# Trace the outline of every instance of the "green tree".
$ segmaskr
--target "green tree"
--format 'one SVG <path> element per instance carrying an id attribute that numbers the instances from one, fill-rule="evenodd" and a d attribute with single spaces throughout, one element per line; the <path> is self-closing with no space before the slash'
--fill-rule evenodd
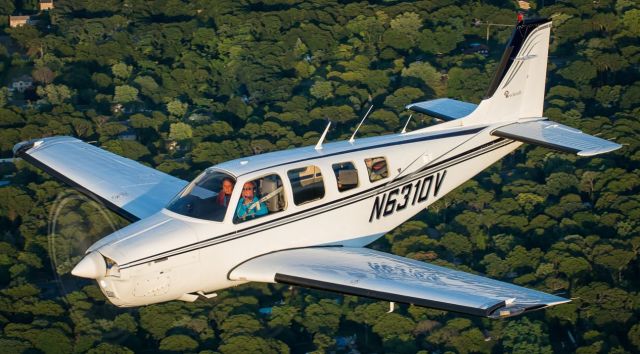
<path id="1" fill-rule="evenodd" d="M 5 338 L 0 338 L 0 347 L 2 347 L 4 352 L 5 351 L 8 353 L 22 353 L 27 352 L 30 350 L 34 350 L 32 346 L 29 342 L 21 340 Z"/>
<path id="2" fill-rule="evenodd" d="M 274 340 L 268 340 L 260 337 L 241 335 L 232 337 L 222 343 L 219 347 L 220 352 L 223 354 L 248 353 L 266 354 L 275 353 L 289 354 L 289 349 L 284 343 Z"/>
<path id="3" fill-rule="evenodd" d="M 89 354 L 133 354 L 134 352 L 128 348 L 116 344 L 106 343 L 100 343 L 94 348 L 89 349 L 86 353 Z"/>
<path id="4" fill-rule="evenodd" d="M 222 331 L 221 337 L 224 341 L 234 336 L 241 335 L 251 335 L 261 330 L 262 326 L 260 322 L 252 316 L 247 314 L 241 314 L 228 317 L 220 326 L 220 330 Z"/>
<path id="5" fill-rule="evenodd" d="M 508 322 L 502 333 L 502 344 L 505 349 L 512 353 L 526 354 L 539 353 L 551 353 L 552 349 L 550 345 L 547 330 L 543 328 L 541 322 L 531 322 L 526 316 L 518 320 L 513 320 Z"/>
<path id="6" fill-rule="evenodd" d="M 198 342 L 186 335 L 176 334 L 163 338 L 160 343 L 159 349 L 162 350 L 178 352 L 183 352 L 195 350 L 198 346 Z"/>
<path id="7" fill-rule="evenodd" d="M 622 88 L 619 84 L 615 86 L 604 86 L 599 89 L 596 94 L 595 98 L 602 106 L 607 107 L 611 107 L 617 103 L 620 98 Z"/>
<path id="8" fill-rule="evenodd" d="M 640 324 L 634 324 L 629 331 L 627 336 L 629 340 L 634 346 L 636 349 L 640 350 Z"/>
<path id="9" fill-rule="evenodd" d="M 391 28 L 403 34 L 403 35 L 416 37 L 422 26 L 422 20 L 420 17 L 420 15 L 414 12 L 406 12 L 396 16 L 390 22 L 390 28 Z"/>
<path id="10" fill-rule="evenodd" d="M 286 328 L 291 326 L 293 320 L 299 313 L 299 309 L 293 306 L 284 305 L 286 306 L 279 306 L 273 307 L 271 316 L 268 323 L 269 327 L 275 328 L 276 327 L 282 327 Z"/>
<path id="11" fill-rule="evenodd" d="M 419 35 L 419 31 L 422 26 L 422 21 L 419 14 L 412 12 L 406 12 L 396 16 L 393 20 L 390 21 L 390 27 L 384 34 L 384 43 L 389 46 L 398 49 L 406 50 L 411 48 L 414 46 Z"/>
<path id="12" fill-rule="evenodd" d="M 316 303 L 312 304 L 306 307 L 304 311 L 304 315 L 303 324 L 310 332 L 315 333 L 321 331 L 324 333 L 331 335 L 337 331 L 340 321 L 341 313 L 340 309 L 333 300 L 323 299 Z"/>
<path id="13" fill-rule="evenodd" d="M 166 108 L 167 106 L 167 111 L 172 115 L 178 117 L 184 117 L 186 114 L 188 108 L 188 104 L 184 103 L 177 99 L 175 99 L 166 104 Z"/>
<path id="14" fill-rule="evenodd" d="M 414 77 L 420 79 L 426 85 L 434 91 L 435 95 L 439 97 L 445 94 L 445 90 L 446 88 L 442 80 L 442 76 L 432 65 L 427 62 L 413 62 L 407 67 L 402 69 L 401 75 L 404 77 Z"/>
<path id="15" fill-rule="evenodd" d="M 0 88 L 0 108 L 5 107 L 9 102 L 10 96 L 11 98 L 11 94 L 9 91 L 7 87 L 4 87 Z M 1 120 L 0 123 L 1 126 L 3 124 Z M 3 121 L 6 119 L 2 119 Z"/>
<path id="16" fill-rule="evenodd" d="M 111 69 L 114 76 L 120 79 L 125 79 L 129 78 L 132 72 L 132 66 L 126 65 L 127 64 L 120 62 L 122 63 L 117 63 L 113 65 L 112 65 Z"/>
<path id="17" fill-rule="evenodd" d="M 325 351 L 334 345 L 335 345 L 335 340 L 331 336 L 323 334 L 324 333 L 316 333 L 313 337 L 313 343 L 316 347 L 316 351 L 320 353 L 327 352 Z"/>
<path id="18" fill-rule="evenodd" d="M 63 84 L 55 85 L 57 84 L 49 84 L 44 87 L 40 86 L 37 87 L 36 91 L 38 95 L 45 98 L 50 104 L 55 105 L 60 105 L 68 101 L 73 96 L 74 92 L 70 88 Z"/>
<path id="19" fill-rule="evenodd" d="M 567 275 L 569 279 L 573 279 L 581 275 L 585 274 L 591 270 L 591 266 L 584 258 L 578 257 L 563 257 L 559 264 L 558 271 Z"/>
<path id="20" fill-rule="evenodd" d="M 136 141 L 126 140 L 111 140 L 102 145 L 104 148 L 116 154 L 136 160 L 140 159 L 142 157 L 150 154 L 150 152 L 145 146 L 141 144 Z"/>
<path id="21" fill-rule="evenodd" d="M 585 61 L 572 61 L 566 68 L 559 70 L 559 74 L 566 79 L 570 80 L 576 85 L 587 85 L 591 80 L 595 78 L 597 74 L 596 69 L 592 64 Z"/>
<path id="22" fill-rule="evenodd" d="M 134 83 L 137 84 L 141 91 L 142 95 L 143 95 L 149 98 L 155 103 L 159 103 L 161 99 L 159 96 L 159 86 L 152 76 L 139 76 L 135 78 Z"/>
<path id="23" fill-rule="evenodd" d="M 397 90 L 391 95 L 386 98 L 384 102 L 385 106 L 398 111 L 402 110 L 408 104 L 414 102 L 419 98 L 423 97 L 424 93 L 420 89 L 411 87 L 405 87 Z"/>
<path id="24" fill-rule="evenodd" d="M 453 67 L 448 73 L 447 94 L 451 97 L 453 97 L 467 101 L 477 102 L 483 95 L 488 83 L 487 73 L 474 68 L 467 68 Z"/>
<path id="25" fill-rule="evenodd" d="M 435 54 L 439 54 L 439 55 L 452 52 L 458 45 L 460 43 L 464 41 L 464 36 L 463 31 L 451 26 L 439 26 L 434 30 L 428 29 L 424 29 L 421 33 L 418 39 L 418 45 L 420 49 L 428 53 Z"/>
<path id="26" fill-rule="evenodd" d="M 16 326 L 16 324 L 9 324 L 4 330 L 7 335 L 28 340 L 34 347 L 47 354 L 52 353 L 67 353 L 72 351 L 72 345 L 69 336 L 64 332 L 58 328 L 47 328 L 45 329 L 35 328 L 28 326 Z"/>
<path id="27" fill-rule="evenodd" d="M 640 9 L 632 9 L 625 12 L 623 16 L 622 21 L 626 27 L 630 30 L 631 33 L 637 36 L 640 35 Z"/>
<path id="28" fill-rule="evenodd" d="M 116 86 L 115 89 L 114 102 L 121 103 L 128 103 L 133 102 L 138 100 L 138 90 L 134 87 L 127 85 L 122 85 L 120 86 Z"/>
<path id="29" fill-rule="evenodd" d="M 176 123 L 172 123 L 170 126 L 170 131 L 169 138 L 173 140 L 178 141 L 189 139 L 193 136 L 192 130 L 191 126 L 185 123 L 180 122 Z"/>
<path id="30" fill-rule="evenodd" d="M 411 338 L 410 334 L 411 334 L 415 327 L 415 323 L 411 319 L 396 313 L 386 313 L 378 319 L 373 327 L 373 331 L 385 340 L 389 339 L 393 337 L 398 337 L 402 339 L 407 340 Z"/>
<path id="31" fill-rule="evenodd" d="M 626 250 L 606 244 L 601 244 L 594 247 L 592 252 L 594 263 L 605 268 L 611 272 L 614 280 L 622 281 L 622 272 L 637 255 L 635 252 Z"/>
<path id="32" fill-rule="evenodd" d="M 443 237 L 440 242 L 446 249 L 450 250 L 453 254 L 457 256 L 466 255 L 470 254 L 472 250 L 472 246 L 468 238 L 458 234 L 451 232 L 447 232 Z"/>
<path id="33" fill-rule="evenodd" d="M 0 3 L 0 14 L 7 16 L 13 14 L 15 9 L 15 5 L 14 1 L 8 0 L 1 0 Z"/>
<path id="34" fill-rule="evenodd" d="M 329 81 L 317 81 L 310 87 L 310 94 L 317 98 L 325 100 L 333 97 L 333 84 Z"/>

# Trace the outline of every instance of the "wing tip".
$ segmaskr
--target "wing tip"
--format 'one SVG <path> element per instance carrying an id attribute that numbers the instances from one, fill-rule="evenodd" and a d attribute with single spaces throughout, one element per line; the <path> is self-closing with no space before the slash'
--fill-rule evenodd
<path id="1" fill-rule="evenodd" d="M 71 136 L 53 136 L 51 137 L 46 137 L 33 139 L 20 142 L 14 145 L 13 149 L 12 149 L 14 156 L 21 157 L 26 154 L 28 150 L 39 147 L 44 144 L 55 142 L 62 142 L 81 141 Z"/>
<path id="2" fill-rule="evenodd" d="M 32 148 L 38 140 L 39 139 L 32 139 L 34 140 L 23 141 L 16 144 L 14 146 L 12 150 L 14 155 L 15 156 L 19 157 L 23 155 L 28 150 Z"/>
<path id="3" fill-rule="evenodd" d="M 559 297 L 553 296 L 555 297 L 554 301 L 551 301 L 534 304 L 519 304 L 516 302 L 506 303 L 505 306 L 500 307 L 491 312 L 487 317 L 494 319 L 505 318 L 511 317 L 547 308 L 553 306 L 559 305 L 571 302 L 571 299 L 567 299 Z"/>
<path id="4" fill-rule="evenodd" d="M 585 150 L 579 151 L 576 155 L 583 157 L 588 157 L 597 155 L 607 153 L 618 150 L 618 149 L 622 148 L 622 145 L 616 143 L 610 142 L 610 144 L 604 145 L 596 148 Z"/>

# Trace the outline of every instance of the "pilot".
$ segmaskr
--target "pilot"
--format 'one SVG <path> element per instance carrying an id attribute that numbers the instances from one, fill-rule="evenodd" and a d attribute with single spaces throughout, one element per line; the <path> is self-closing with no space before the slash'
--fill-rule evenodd
<path id="1" fill-rule="evenodd" d="M 222 187 L 220 192 L 217 197 L 216 203 L 220 206 L 227 207 L 229 203 L 233 189 L 234 185 L 234 181 L 231 178 L 225 177 L 222 182 Z"/>
<path id="2" fill-rule="evenodd" d="M 269 213 L 266 204 L 258 199 L 255 195 L 255 186 L 254 182 L 248 182 L 244 184 L 242 192 L 242 196 L 238 205 L 236 209 L 236 217 L 243 220 L 249 220 L 259 216 L 263 216 Z"/>

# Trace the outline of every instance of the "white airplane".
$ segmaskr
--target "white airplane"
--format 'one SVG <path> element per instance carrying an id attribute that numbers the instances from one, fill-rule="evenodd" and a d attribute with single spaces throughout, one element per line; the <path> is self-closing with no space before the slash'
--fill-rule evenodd
<path id="1" fill-rule="evenodd" d="M 364 248 L 368 245 L 526 142 L 588 157 L 618 149 L 619 145 L 548 120 L 542 116 L 551 21 L 544 19 L 519 20 L 484 100 L 478 105 L 445 98 L 411 104 L 406 108 L 440 118 L 446 122 L 414 131 L 369 138 L 355 139 L 323 144 L 326 129 L 317 145 L 232 160 L 210 167 L 190 183 L 70 137 L 50 137 L 16 144 L 14 153 L 96 199 L 134 222 L 94 243 L 71 272 L 76 276 L 94 279 L 111 303 L 125 308 L 175 300 L 191 301 L 215 296 L 216 291 L 249 282 L 283 283 L 494 318 L 507 317 L 570 301 L 560 297 L 471 274 Z"/>

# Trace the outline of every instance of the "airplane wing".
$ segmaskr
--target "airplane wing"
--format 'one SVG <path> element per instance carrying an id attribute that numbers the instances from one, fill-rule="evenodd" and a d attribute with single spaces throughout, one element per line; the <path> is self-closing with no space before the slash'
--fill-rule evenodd
<path id="1" fill-rule="evenodd" d="M 423 113 L 446 121 L 456 120 L 464 117 L 472 113 L 478 106 L 475 104 L 448 98 L 441 98 L 409 104 L 405 108 L 419 113 Z"/>
<path id="2" fill-rule="evenodd" d="M 102 202 L 108 207 L 129 220 L 133 221 L 147 217 L 160 210 L 186 185 L 186 181 L 176 178 L 134 161 L 117 155 L 72 137 L 59 136 L 32 140 L 20 143 L 15 146 L 13 150 L 15 155 L 42 169 L 58 179 L 78 189 L 82 192 Z"/>
<path id="3" fill-rule="evenodd" d="M 619 149 L 621 145 L 582 132 L 582 131 L 548 120 L 538 120 L 534 121 L 522 122 L 509 124 L 496 129 L 492 133 L 492 135 L 519 141 L 538 145 L 566 152 L 576 153 L 580 156 L 591 156 L 612 151 Z"/>
<path id="4" fill-rule="evenodd" d="M 329 247 L 315 247 L 280 251 L 253 258 L 235 267 L 228 275 L 230 280 L 282 283 L 361 296 L 390 301 L 399 302 L 493 318 L 507 317 L 571 301 L 567 299 L 483 277 L 365 248 Z"/>

